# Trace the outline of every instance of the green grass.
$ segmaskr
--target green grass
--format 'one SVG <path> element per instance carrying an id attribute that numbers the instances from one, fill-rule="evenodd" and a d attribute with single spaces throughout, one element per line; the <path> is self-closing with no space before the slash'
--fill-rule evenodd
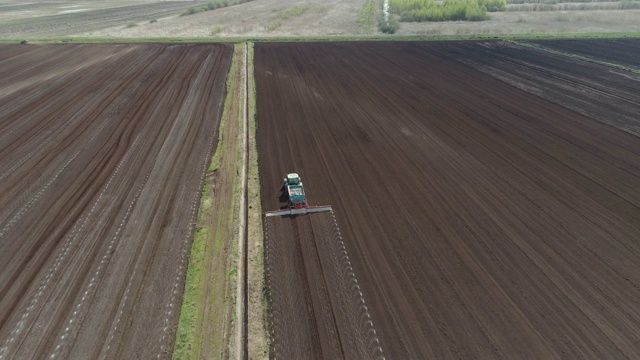
<path id="1" fill-rule="evenodd" d="M 256 121 L 255 114 L 257 114 L 256 109 L 256 93 L 255 84 L 250 82 L 249 87 L 248 95 L 249 97 L 248 101 L 249 105 L 249 115 L 253 114 L 254 116 L 249 116 L 249 130 L 251 134 L 256 134 Z M 254 70 L 254 49 L 253 42 L 249 44 L 248 62 L 249 66 L 248 71 L 249 74 L 253 74 Z M 257 177 L 257 161 L 255 167 L 256 173 Z M 253 78 L 251 76 L 251 81 Z"/>
<path id="2" fill-rule="evenodd" d="M 281 26 L 281 23 L 277 21 L 276 22 L 272 22 L 266 25 L 265 28 L 268 31 L 273 31 L 277 29 Z"/>
<path id="3" fill-rule="evenodd" d="M 200 206 L 198 214 L 198 223 L 191 249 L 186 278 L 185 288 L 173 356 L 174 359 L 182 359 L 191 358 L 197 355 L 197 350 L 201 348 L 200 339 L 196 338 L 197 322 L 202 319 L 202 304 L 212 300 L 204 298 L 205 278 L 211 274 L 205 274 L 208 257 L 220 247 L 223 241 L 230 240 L 219 229 L 214 233 L 210 225 L 204 219 L 212 215 L 211 211 L 215 210 L 219 217 L 226 217 L 226 224 L 233 224 L 235 209 L 235 205 L 230 209 L 211 209 L 214 195 L 211 190 L 211 185 L 206 179 L 202 187 Z M 226 119 L 231 105 L 231 96 L 226 96 L 221 120 L 217 147 L 207 170 L 208 174 L 219 169 L 224 140 L 222 134 L 227 123 Z M 238 61 L 232 61 L 226 83 L 228 94 L 239 81 L 234 76 Z M 215 349 L 221 349 L 221 339 L 209 339 L 215 342 Z M 237 191 L 234 185 L 232 204 L 237 204 Z M 231 271 L 225 274 L 225 282 L 233 275 Z M 231 253 L 237 253 L 237 245 L 234 244 L 231 249 Z M 210 278 L 208 281 L 217 282 L 223 279 Z M 226 304 L 228 299 L 224 298 Z"/>
<path id="4" fill-rule="evenodd" d="M 375 24 L 376 14 L 377 11 L 376 6 L 376 0 L 368 0 L 359 11 L 357 16 L 356 23 L 359 32 L 365 34 L 369 34 L 373 32 L 373 28 Z"/>
<path id="5" fill-rule="evenodd" d="M 248 64 L 249 64 L 248 73 L 248 105 L 249 149 L 248 180 L 248 197 L 250 229 L 256 229 L 255 239 L 263 240 L 262 211 L 260 199 L 260 188 L 257 147 L 256 140 L 257 128 L 256 95 L 256 87 L 254 77 L 254 50 L 253 43 L 249 43 Z M 266 358 L 270 347 L 269 341 L 270 327 L 269 308 L 264 279 L 264 246 L 256 247 L 254 253 L 251 246 L 247 255 L 250 256 L 249 263 L 250 268 L 257 269 L 255 273 L 249 273 L 249 280 L 252 284 L 261 286 L 261 302 L 251 302 L 247 305 L 254 310 L 253 314 L 259 314 L 262 318 L 264 328 L 257 327 L 254 331 L 258 332 L 262 332 L 264 343 L 255 343 L 249 348 L 255 353 L 249 353 L 249 358 L 256 359 Z M 251 223 L 253 218 L 256 223 Z"/>
<path id="6" fill-rule="evenodd" d="M 278 13 L 278 18 L 285 20 L 303 15 L 307 10 L 307 8 L 305 7 L 296 7 L 289 9 L 279 14 Z"/>
<path id="7" fill-rule="evenodd" d="M 253 42 L 337 42 L 360 41 L 389 41 L 390 37 L 375 35 L 377 36 L 353 36 L 282 37 L 197 37 L 183 38 L 165 37 L 131 38 L 59 37 L 29 39 L 30 43 L 55 43 L 65 41 L 81 43 L 230 43 Z M 472 34 L 463 36 L 455 35 L 442 35 L 436 34 L 432 35 L 400 36 L 393 37 L 391 41 L 440 41 L 463 40 L 481 40 L 492 39 L 515 40 L 540 39 L 606 39 L 629 38 L 640 38 L 640 32 L 632 33 L 569 33 L 547 34 L 513 34 L 477 35 Z M 0 43 L 20 43 L 21 39 L 0 39 Z"/>

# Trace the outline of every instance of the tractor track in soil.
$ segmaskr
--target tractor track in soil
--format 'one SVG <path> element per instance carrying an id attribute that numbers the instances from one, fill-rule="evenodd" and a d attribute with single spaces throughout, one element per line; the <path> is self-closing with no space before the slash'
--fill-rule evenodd
<path id="1" fill-rule="evenodd" d="M 617 39 L 597 40 L 583 41 L 558 39 L 556 40 L 543 40 L 529 41 L 546 47 L 579 55 L 612 62 L 634 67 L 640 70 L 640 59 L 637 55 L 640 51 L 640 42 L 636 39 Z"/>
<path id="2" fill-rule="evenodd" d="M 336 343 L 318 321 L 332 311 L 342 351 L 354 348 L 346 337 L 363 340 L 344 319 L 352 290 L 330 292 L 327 300 L 316 287 L 325 284 L 333 290 L 345 280 L 339 252 L 331 239 L 343 239 L 350 270 L 368 311 L 381 351 L 366 356 L 396 358 L 632 358 L 640 352 L 640 313 L 636 305 L 640 294 L 640 226 L 640 138 L 634 134 L 639 106 L 636 75 L 500 41 L 418 43 L 256 43 L 255 60 L 262 209 L 278 209 L 281 176 L 293 170 L 301 174 L 311 204 L 332 204 L 339 230 L 317 231 L 330 223 L 320 213 L 297 218 L 265 219 L 265 252 L 273 331 L 273 358 L 362 357 L 362 353 L 326 354 Z M 319 254 L 320 269 L 306 252 L 315 244 Z M 590 88 L 566 86 L 566 79 Z M 621 108 L 615 95 L 628 100 Z"/>
<path id="3" fill-rule="evenodd" d="M 557 54 L 552 54 L 540 49 L 525 49 L 517 45 L 494 42 L 477 43 L 467 42 L 450 48 L 433 50 L 443 56 L 451 58 L 499 78 L 517 87 L 568 107 L 575 111 L 636 135 L 640 135 L 640 122 L 637 116 L 637 109 L 640 105 L 640 92 L 637 84 L 640 80 L 639 74 L 590 63 Z M 640 44 L 640 41 L 629 40 L 628 44 Z M 594 42 L 601 48 L 605 48 L 604 43 Z M 614 42 L 609 45 L 614 49 L 619 46 Z M 587 52 L 589 42 L 582 46 Z M 540 43 L 546 46 L 547 42 Z M 551 45 L 556 44 L 550 40 Z"/>
<path id="4" fill-rule="evenodd" d="M 103 45 L 0 45 L 4 72 L 20 71 L 21 81 L 0 80 L 1 93 L 0 124 L 4 136 L 0 142 L 0 164 L 4 170 L 0 184 L 0 230 L 0 257 L 4 265 L 0 275 L 0 358 L 165 358 L 170 356 L 184 280 L 184 273 L 203 176 L 215 144 L 226 76 L 230 63 L 231 47 L 226 45 L 139 45 L 125 44 Z M 61 63 L 56 58 L 70 59 Z"/>

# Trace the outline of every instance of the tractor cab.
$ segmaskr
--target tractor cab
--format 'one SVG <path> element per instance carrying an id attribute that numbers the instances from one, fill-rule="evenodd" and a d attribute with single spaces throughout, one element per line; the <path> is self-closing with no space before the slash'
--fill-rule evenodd
<path id="1" fill-rule="evenodd" d="M 287 176 L 284 180 L 284 184 L 287 185 L 301 185 L 301 179 L 297 173 L 291 173 L 287 175 Z"/>

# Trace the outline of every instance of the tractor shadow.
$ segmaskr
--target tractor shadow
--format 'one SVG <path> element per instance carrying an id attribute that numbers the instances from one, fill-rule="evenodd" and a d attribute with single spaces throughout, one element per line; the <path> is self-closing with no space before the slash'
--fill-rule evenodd
<path id="1" fill-rule="evenodd" d="M 281 191 L 279 198 L 279 202 L 282 203 L 288 203 L 288 195 L 286 191 L 284 191 L 284 186 L 283 189 Z"/>

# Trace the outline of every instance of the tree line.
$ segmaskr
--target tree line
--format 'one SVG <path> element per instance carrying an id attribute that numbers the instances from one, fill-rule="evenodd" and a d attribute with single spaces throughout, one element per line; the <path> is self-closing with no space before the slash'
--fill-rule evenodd
<path id="1" fill-rule="evenodd" d="M 400 17 L 400 21 L 407 22 L 436 21 L 481 21 L 490 19 L 487 12 L 506 11 L 506 0 L 445 0 L 441 3 L 431 0 L 389 0 L 389 6 L 390 12 L 396 14 Z"/>

